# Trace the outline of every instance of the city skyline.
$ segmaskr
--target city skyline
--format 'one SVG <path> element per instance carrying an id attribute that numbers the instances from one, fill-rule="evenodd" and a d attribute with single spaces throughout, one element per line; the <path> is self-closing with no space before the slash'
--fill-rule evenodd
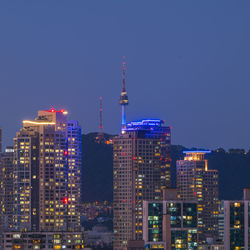
<path id="1" fill-rule="evenodd" d="M 159 250 L 209 250 L 250 249 L 250 135 L 249 131 L 250 83 L 250 1 L 219 0 L 165 1 L 136 0 L 118 1 L 10 1 L 0 2 L 0 126 L 0 250 L 26 249 Z"/>
<path id="2" fill-rule="evenodd" d="M 78 119 L 83 128 L 84 133 L 98 131 L 98 97 L 103 95 L 103 124 L 105 133 L 119 134 L 120 128 L 120 108 L 118 103 L 122 79 L 122 57 L 126 55 L 127 69 L 127 89 L 130 101 L 127 111 L 127 121 L 148 118 L 162 118 L 173 128 L 173 144 L 181 144 L 187 147 L 198 147 L 211 148 L 222 147 L 227 149 L 233 147 L 249 149 L 248 125 L 250 122 L 248 114 L 249 101 L 249 60 L 250 54 L 248 25 L 250 18 L 248 14 L 250 2 L 244 2 L 236 5 L 232 0 L 218 2 L 213 1 L 205 2 L 196 1 L 192 4 L 166 1 L 153 6 L 149 1 L 121 3 L 116 1 L 113 8 L 101 2 L 98 8 L 94 4 L 87 1 L 72 4 L 56 3 L 42 3 L 16 3 L 4 2 L 0 4 L 1 23 L 7 24 L 0 27 L 2 38 L 0 42 L 1 55 L 0 62 L 0 75 L 1 89 L 0 96 L 1 116 L 0 123 L 3 128 L 4 145 L 10 145 L 15 134 L 21 125 L 21 120 L 34 113 L 38 109 L 44 109 L 51 105 L 69 110 L 73 119 Z"/>

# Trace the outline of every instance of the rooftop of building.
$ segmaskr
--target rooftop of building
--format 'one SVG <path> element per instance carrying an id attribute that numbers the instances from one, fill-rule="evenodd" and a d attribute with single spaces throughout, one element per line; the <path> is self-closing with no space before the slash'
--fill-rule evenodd
<path id="1" fill-rule="evenodd" d="M 44 110 L 42 111 L 53 113 L 59 113 L 68 114 L 68 112 L 67 111 L 63 109 L 57 110 L 53 108 L 52 108 L 48 110 Z"/>
<path id="2" fill-rule="evenodd" d="M 144 119 L 136 121 L 132 121 L 128 123 L 127 122 L 126 129 L 124 130 L 128 131 L 133 130 L 153 130 L 159 128 L 166 128 L 166 126 L 164 126 L 164 121 L 159 119 Z"/>
<path id="3" fill-rule="evenodd" d="M 185 155 L 184 160 L 189 161 L 203 161 L 204 159 L 204 155 L 208 153 L 211 153 L 211 151 L 207 150 L 194 150 L 192 151 L 183 151 L 184 154 L 186 154 L 186 157 Z"/>
<path id="4" fill-rule="evenodd" d="M 209 150 L 193 150 L 191 151 L 183 151 L 184 154 L 204 154 L 211 153 L 211 151 Z"/>

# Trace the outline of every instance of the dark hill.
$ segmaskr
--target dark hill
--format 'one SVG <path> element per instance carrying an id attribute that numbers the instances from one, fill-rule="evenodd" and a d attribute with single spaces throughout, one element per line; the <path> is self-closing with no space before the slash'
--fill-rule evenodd
<path id="1" fill-rule="evenodd" d="M 88 202 L 88 201 L 105 200 L 112 201 L 113 179 L 113 166 L 112 145 L 102 144 L 97 143 L 95 140 L 97 133 L 91 133 L 83 136 L 83 150 L 82 187 L 83 201 Z M 244 187 L 250 187 L 250 153 L 245 153 L 241 150 L 230 150 L 226 152 L 223 149 L 212 151 L 212 153 L 207 155 L 209 169 L 219 169 L 219 183 L 220 199 L 242 199 L 242 192 Z M 175 166 L 176 160 L 183 159 L 183 150 L 189 150 L 183 146 L 177 145 L 178 146 L 173 145 L 171 148 L 172 162 L 171 170 L 172 176 L 172 185 L 175 186 Z M 113 137 L 112 135 L 105 134 L 105 138 L 109 139 Z"/>
<path id="2" fill-rule="evenodd" d="M 82 170 L 82 195 L 83 201 L 87 202 L 92 201 L 99 201 L 103 200 L 112 201 L 113 189 L 113 156 L 112 145 L 108 145 L 104 143 L 97 143 L 96 140 L 97 133 L 91 133 L 86 135 L 82 135 L 83 146 L 82 147 L 82 155 L 83 159 Z M 113 136 L 105 134 L 105 139 L 107 140 Z"/>

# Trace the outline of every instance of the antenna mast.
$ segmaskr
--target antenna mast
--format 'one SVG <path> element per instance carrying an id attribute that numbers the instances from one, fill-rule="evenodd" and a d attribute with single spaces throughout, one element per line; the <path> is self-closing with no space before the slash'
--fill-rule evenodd
<path id="1" fill-rule="evenodd" d="M 100 104 L 99 109 L 99 132 L 97 138 L 97 140 L 99 143 L 103 141 L 104 140 L 103 125 L 103 110 L 102 101 L 102 97 L 100 97 L 99 100 L 99 106 Z"/>

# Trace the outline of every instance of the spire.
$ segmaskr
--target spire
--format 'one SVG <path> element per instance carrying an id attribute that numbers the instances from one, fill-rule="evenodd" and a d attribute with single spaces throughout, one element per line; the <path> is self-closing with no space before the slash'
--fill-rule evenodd
<path id="1" fill-rule="evenodd" d="M 125 72 L 126 68 L 125 57 L 123 57 L 123 85 L 122 92 L 126 92 L 125 85 Z"/>
<path id="2" fill-rule="evenodd" d="M 122 91 L 120 97 L 120 102 L 119 102 L 122 107 L 122 128 L 125 128 L 126 126 L 126 112 L 125 108 L 128 104 L 128 96 L 126 91 L 125 82 L 125 69 L 126 71 L 125 57 L 123 57 L 123 80 Z"/>

